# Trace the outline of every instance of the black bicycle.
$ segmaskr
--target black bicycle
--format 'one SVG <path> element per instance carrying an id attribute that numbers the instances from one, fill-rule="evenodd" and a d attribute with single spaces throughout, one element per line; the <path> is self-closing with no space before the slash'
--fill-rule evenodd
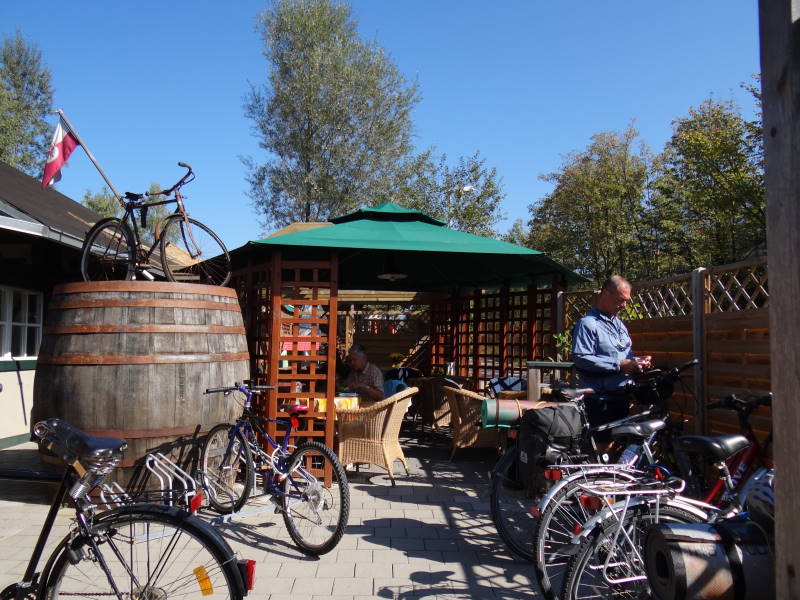
<path id="1" fill-rule="evenodd" d="M 21 582 L 12 584 L 0 592 L 1 600 L 53 599 L 74 597 L 156 600 L 179 597 L 189 599 L 210 596 L 232 600 L 241 600 L 252 587 L 255 561 L 238 560 L 228 544 L 209 524 L 185 511 L 161 505 L 135 504 L 99 513 L 89 499 L 90 492 L 100 485 L 119 462 L 126 444 L 122 439 L 90 436 L 58 419 L 49 419 L 35 424 L 34 434 L 41 445 L 63 460 L 67 465 Z M 75 509 L 75 517 L 70 532 L 55 548 L 41 571 L 37 570 L 59 509 L 65 500 Z M 0 470 L 0 478 L 51 481 L 47 474 Z"/>
<path id="2" fill-rule="evenodd" d="M 106 218 L 96 223 L 88 233 L 82 249 L 81 271 L 85 281 L 131 280 L 141 276 L 151 281 L 158 275 L 170 281 L 225 286 L 230 279 L 232 270 L 229 253 L 220 238 L 207 226 L 189 217 L 180 190 L 182 186 L 194 180 L 195 176 L 190 165 L 179 161 L 179 166 L 187 169 L 187 173 L 170 189 L 140 194 L 126 192 L 121 203 L 125 212 L 121 218 Z M 147 249 L 141 237 L 138 222 L 146 231 L 148 208 L 176 203 L 176 211 L 158 222 L 154 228 L 152 245 Z M 148 196 L 167 197 L 163 200 L 146 202 Z M 135 217 L 135 211 L 139 212 L 139 222 Z"/>
<path id="3" fill-rule="evenodd" d="M 534 561 L 533 535 L 537 518 L 532 512 L 546 492 L 549 482 L 545 479 L 547 463 L 532 466 L 538 469 L 541 481 L 538 487 L 523 484 L 520 477 L 520 469 L 527 468 L 519 460 L 519 446 L 512 446 L 499 458 L 490 475 L 490 510 L 493 522 L 501 538 L 514 557 L 525 562 Z M 607 424 L 592 428 L 588 427 L 583 406 L 584 398 L 592 390 L 555 389 L 556 398 L 574 403 L 583 416 L 584 426 L 580 451 L 571 453 L 560 453 L 552 462 L 573 463 L 608 463 L 608 456 L 599 456 L 592 436 L 596 433 L 613 429 L 621 425 L 663 415 L 666 410 L 664 403 L 672 394 L 674 383 L 680 379 L 680 373 L 696 365 L 698 361 L 695 359 L 666 372 L 656 370 L 643 374 L 644 379 L 631 388 L 637 404 L 648 407 L 640 412 Z M 656 440 L 654 450 L 657 454 L 663 454 L 659 443 L 660 435 Z M 674 436 L 679 424 L 668 428 L 667 435 Z"/>

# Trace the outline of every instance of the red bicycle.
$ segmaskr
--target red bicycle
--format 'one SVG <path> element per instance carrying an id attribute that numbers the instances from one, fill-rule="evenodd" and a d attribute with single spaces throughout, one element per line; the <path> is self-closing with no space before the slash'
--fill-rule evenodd
<path id="1" fill-rule="evenodd" d="M 733 456 L 727 463 L 730 479 L 730 488 L 741 496 L 746 484 L 751 478 L 745 477 L 749 472 L 761 469 L 772 469 L 774 465 L 772 460 L 766 456 L 767 449 L 772 441 L 772 432 L 768 436 L 763 445 L 759 441 L 749 421 L 750 416 L 754 410 L 760 406 L 772 406 L 772 392 L 760 397 L 753 397 L 746 400 L 738 398 L 733 394 L 706 406 L 710 409 L 725 409 L 734 410 L 737 414 L 740 427 L 740 433 L 746 437 L 750 443 L 747 448 Z M 702 500 L 710 504 L 725 505 L 733 500 L 732 493 L 726 492 L 724 479 L 720 476 Z"/>

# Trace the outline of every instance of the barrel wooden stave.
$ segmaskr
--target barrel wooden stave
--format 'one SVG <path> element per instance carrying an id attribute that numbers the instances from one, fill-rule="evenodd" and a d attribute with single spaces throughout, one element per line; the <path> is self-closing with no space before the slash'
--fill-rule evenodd
<path id="1" fill-rule="evenodd" d="M 116 290 L 93 289 L 94 283 L 72 284 L 54 290 L 40 352 L 34 391 L 33 421 L 55 416 L 98 435 L 113 435 L 127 438 L 126 464 L 146 454 L 148 450 L 174 441 L 178 431 L 187 436 L 197 427 L 204 431 L 218 423 L 232 420 L 238 413 L 238 406 L 228 398 L 202 394 L 206 388 L 229 384 L 249 377 L 249 362 L 241 314 L 234 290 L 187 284 L 160 284 L 168 288 L 161 292 L 158 284 L 146 282 L 114 282 Z"/>

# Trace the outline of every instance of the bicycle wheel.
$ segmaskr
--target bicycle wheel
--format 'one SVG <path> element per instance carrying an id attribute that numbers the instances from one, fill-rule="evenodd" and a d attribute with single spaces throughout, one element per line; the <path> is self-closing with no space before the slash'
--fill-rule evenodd
<path id="1" fill-rule="evenodd" d="M 493 469 L 490 490 L 490 508 L 491 516 L 498 533 L 505 544 L 515 557 L 526 562 L 533 561 L 533 551 L 532 538 L 536 520 L 529 510 L 538 504 L 542 495 L 529 490 L 521 483 L 516 475 L 518 464 L 518 448 L 511 448 L 500 458 Z"/>
<path id="2" fill-rule="evenodd" d="M 533 545 L 535 573 L 543 596 L 549 600 L 557 598 L 563 582 L 564 575 L 571 556 L 567 553 L 572 547 L 571 540 L 576 526 L 582 525 L 596 512 L 583 505 L 580 500 L 586 492 L 579 486 L 588 484 L 595 485 L 601 482 L 631 481 L 637 478 L 632 473 L 610 470 L 586 473 L 582 478 L 568 482 L 554 495 L 543 509 L 534 529 L 532 545 Z"/>
<path id="3" fill-rule="evenodd" d="M 43 597 L 49 600 L 74 597 L 105 599 L 118 597 L 101 565 L 105 562 L 114 584 L 123 598 L 157 600 L 172 598 L 203 598 L 211 594 L 216 598 L 240 600 L 245 593 L 233 552 L 224 539 L 203 521 L 183 511 L 163 506 L 134 505 L 111 511 L 96 518 L 91 528 L 92 538 L 97 544 L 96 549 L 90 539 L 82 535 L 66 538 L 57 549 L 48 565 Z"/>
<path id="4" fill-rule="evenodd" d="M 81 260 L 81 272 L 85 281 L 130 280 L 134 277 L 135 265 L 135 249 L 134 238 L 127 225 L 118 218 L 107 218 L 96 223 L 87 236 L 82 249 Z"/>
<path id="5" fill-rule="evenodd" d="M 300 444 L 288 459 L 288 475 L 281 485 L 284 521 L 292 539 L 305 554 L 318 556 L 327 553 L 337 545 L 343 534 L 348 521 L 350 501 L 348 481 L 343 467 L 331 449 L 320 443 L 311 441 Z M 325 486 L 324 479 L 326 473 L 331 473 L 331 486 Z"/>
<path id="6" fill-rule="evenodd" d="M 225 246 L 216 234 L 203 224 L 193 219 L 186 220 L 179 214 L 169 217 L 162 228 L 160 245 L 162 265 L 166 276 L 170 281 L 225 286 L 230 279 L 232 270 L 230 256 Z"/>
<path id="7" fill-rule="evenodd" d="M 567 568 L 561 598 L 573 600 L 596 598 L 632 598 L 641 599 L 651 597 L 644 569 L 642 545 L 647 528 L 656 523 L 691 523 L 702 522 L 697 516 L 676 507 L 660 506 L 657 514 L 647 505 L 632 510 L 624 520 L 624 532 L 620 532 L 616 544 L 612 544 L 619 523 L 613 516 L 600 524 L 593 535 L 583 541 Z M 633 581 L 623 581 L 631 577 Z"/>
<path id="8" fill-rule="evenodd" d="M 221 513 L 226 514 L 240 510 L 249 498 L 254 482 L 254 470 L 251 450 L 240 430 L 236 432 L 232 440 L 230 434 L 233 426 L 226 424 L 216 425 L 209 433 L 202 448 L 200 459 L 201 477 L 211 507 Z"/>

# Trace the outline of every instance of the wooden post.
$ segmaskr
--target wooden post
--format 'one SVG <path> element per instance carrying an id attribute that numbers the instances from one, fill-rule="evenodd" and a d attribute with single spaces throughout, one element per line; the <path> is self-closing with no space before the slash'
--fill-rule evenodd
<path id="1" fill-rule="evenodd" d="M 694 393 L 696 405 L 696 433 L 706 434 L 707 430 L 705 407 L 706 401 L 706 365 L 707 359 L 705 351 L 705 342 L 706 338 L 705 329 L 706 314 L 710 311 L 710 300 L 707 293 L 708 275 L 706 268 L 700 267 L 692 271 L 691 287 L 692 291 L 693 339 L 693 355 L 700 361 L 694 370 Z"/>
<path id="2" fill-rule="evenodd" d="M 559 334 L 564 333 L 565 327 L 565 290 L 559 290 L 556 295 L 556 333 Z"/>
<path id="3" fill-rule="evenodd" d="M 473 389 L 479 389 L 480 373 L 480 347 L 484 340 L 484 336 L 483 332 L 484 326 L 481 311 L 481 303 L 483 296 L 483 291 L 477 288 L 473 294 L 473 305 L 472 326 L 473 330 L 472 341 L 473 346 L 471 359 L 472 365 L 472 383 Z"/>
<path id="4" fill-rule="evenodd" d="M 497 359 L 500 366 L 500 370 L 499 374 L 501 377 L 512 374 L 513 368 L 512 362 L 509 358 L 507 347 L 509 332 L 509 286 L 504 284 L 500 290 L 500 313 L 498 337 L 498 355 Z"/>
<path id="5" fill-rule="evenodd" d="M 776 504 L 775 544 L 776 582 L 776 598 L 800 598 L 800 521 L 797 516 L 800 481 L 795 441 L 800 430 L 800 402 L 796 394 L 800 386 L 800 315 L 797 304 L 800 293 L 800 172 L 797 165 L 800 154 L 800 23 L 800 2 L 796 0 L 760 0 L 759 4 L 765 164 L 768 234 L 768 264 L 770 291 L 770 323 L 771 385 L 774 396 L 773 408 L 774 458 L 778 475 L 775 480 Z"/>

